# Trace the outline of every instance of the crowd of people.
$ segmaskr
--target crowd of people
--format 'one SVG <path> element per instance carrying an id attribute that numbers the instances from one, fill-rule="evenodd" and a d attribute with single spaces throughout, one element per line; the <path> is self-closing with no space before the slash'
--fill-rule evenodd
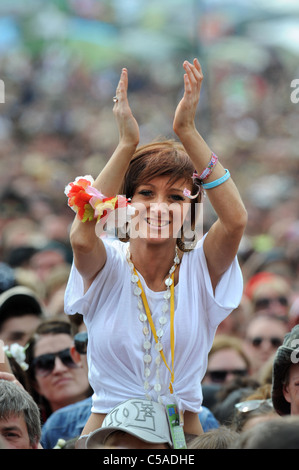
<path id="1" fill-rule="evenodd" d="M 86 354 L 88 342 L 88 337 L 82 316 L 53 318 L 44 313 L 32 313 L 31 306 L 37 302 L 34 292 L 20 286 L 8 288 L 4 293 L 11 293 L 1 307 L 7 314 L 2 331 L 5 331 L 5 323 L 12 321 L 11 340 L 1 341 L 0 388 L 0 426 L 1 448 L 12 449 L 55 449 L 59 448 L 74 449 L 91 413 L 93 391 L 89 385 Z M 251 449 L 298 448 L 297 433 L 299 418 L 296 384 L 298 373 L 299 326 L 288 327 L 288 315 L 279 318 L 270 312 L 264 313 L 252 312 L 250 322 L 262 320 L 260 329 L 250 343 L 252 354 L 247 352 L 247 336 L 240 334 L 216 333 L 212 348 L 209 354 L 207 370 L 203 382 L 203 402 L 199 415 L 204 433 L 198 436 L 186 434 L 187 449 Z M 163 449 L 172 448 L 172 442 L 163 406 L 145 399 L 130 399 L 114 409 L 107 416 L 101 428 L 89 434 L 85 449 L 130 448 Z M 141 427 L 136 415 L 138 406 L 141 412 L 150 407 L 154 405 L 158 421 L 154 432 L 145 426 Z M 37 327 L 32 326 L 28 340 L 16 344 L 18 337 L 25 338 L 24 326 L 29 327 L 30 323 L 22 322 L 24 318 L 38 323 Z M 277 328 L 276 333 L 271 333 L 271 322 Z"/>
<path id="2" fill-rule="evenodd" d="M 112 100 L 117 84 L 117 73 L 112 69 L 93 75 L 80 65 L 69 67 L 68 57 L 61 57 L 60 69 L 51 71 L 53 63 L 50 52 L 37 64 L 13 54 L 2 61 L 3 72 L 11 77 L 18 70 L 17 91 L 10 90 L 15 99 L 6 101 L 0 121 L 0 188 L 0 237 L 1 241 L 0 290 L 0 442 L 1 448 L 74 448 L 90 417 L 94 391 L 89 380 L 87 359 L 88 335 L 82 314 L 66 315 L 64 300 L 73 260 L 70 232 L 74 215 L 66 203 L 64 187 L 81 174 L 99 175 L 114 150 L 117 133 L 112 117 Z M 274 53 L 266 68 L 257 74 L 239 67 L 232 69 L 216 63 L 210 65 L 208 80 L 210 97 L 204 86 L 199 123 L 205 120 L 205 110 L 209 119 L 209 141 L 234 178 L 248 213 L 248 220 L 237 254 L 244 281 L 244 288 L 240 303 L 218 326 L 207 360 L 207 367 L 202 382 L 203 402 L 198 414 L 203 431 L 200 435 L 186 434 L 187 448 L 194 449 L 298 448 L 299 411 L 295 389 L 298 368 L 299 322 L 299 242 L 296 129 L 296 105 L 289 100 L 290 72 Z M 136 409 L 151 409 L 147 399 L 133 403 L 129 401 L 112 407 L 99 429 L 91 432 L 85 444 L 87 448 L 142 446 L 168 448 L 173 446 L 164 409 L 156 402 L 159 433 L 151 433 L 134 425 Z M 164 135 L 169 135 L 171 130 L 168 120 L 178 93 L 177 85 L 159 84 L 156 76 L 140 72 L 130 68 L 129 96 L 134 115 L 141 121 L 140 136 L 143 142 L 150 141 L 157 128 Z M 52 72 L 65 98 L 59 103 L 46 85 L 45 77 Z M 209 200 L 204 198 L 204 234 L 215 220 L 215 214 Z M 237 91 L 228 98 L 222 90 L 230 86 Z M 118 412 L 117 433 L 112 423 Z M 131 421 L 120 421 L 128 411 Z"/>

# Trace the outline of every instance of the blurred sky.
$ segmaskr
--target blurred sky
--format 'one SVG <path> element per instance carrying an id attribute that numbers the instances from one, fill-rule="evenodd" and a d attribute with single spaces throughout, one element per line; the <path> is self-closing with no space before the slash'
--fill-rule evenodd
<path id="1" fill-rule="evenodd" d="M 299 2 L 292 0 L 240 0 L 236 2 L 224 0 L 61 0 L 0 0 L 0 52 L 5 53 L 9 49 L 23 48 L 30 54 L 37 54 L 48 48 L 63 45 L 73 56 L 85 61 L 91 67 L 102 68 L 117 61 L 136 60 L 143 62 L 158 62 L 162 60 L 177 60 L 186 55 L 191 56 L 198 53 L 212 55 L 210 48 L 224 37 L 245 37 L 254 46 L 263 47 L 269 45 L 284 48 L 298 56 L 299 44 Z"/>

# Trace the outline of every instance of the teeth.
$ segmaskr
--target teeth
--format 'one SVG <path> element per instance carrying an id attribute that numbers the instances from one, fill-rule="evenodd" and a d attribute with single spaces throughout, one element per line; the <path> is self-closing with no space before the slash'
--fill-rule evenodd
<path id="1" fill-rule="evenodd" d="M 160 227 L 168 225 L 169 222 L 167 221 L 163 221 L 163 222 L 155 220 L 149 219 L 147 219 L 147 223 L 150 225 L 157 227 Z"/>

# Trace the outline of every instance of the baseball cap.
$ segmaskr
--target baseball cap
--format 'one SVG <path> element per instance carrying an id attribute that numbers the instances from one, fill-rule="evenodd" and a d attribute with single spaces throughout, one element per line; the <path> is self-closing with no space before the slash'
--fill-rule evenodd
<path id="1" fill-rule="evenodd" d="M 173 444 L 170 434 L 169 426 L 164 406 L 156 402 L 149 400 L 136 398 L 125 401 L 113 408 L 110 413 L 106 415 L 101 427 L 89 434 L 86 440 L 85 447 L 89 449 L 95 448 L 99 445 L 103 445 L 110 434 L 116 431 L 122 431 L 130 434 L 146 442 L 153 443 L 167 443 L 173 448 Z"/>

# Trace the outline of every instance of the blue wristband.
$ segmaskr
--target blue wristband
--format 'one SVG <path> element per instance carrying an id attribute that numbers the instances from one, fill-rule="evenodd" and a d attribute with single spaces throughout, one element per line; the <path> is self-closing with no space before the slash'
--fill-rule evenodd
<path id="1" fill-rule="evenodd" d="M 203 184 L 200 186 L 204 189 L 211 189 L 216 187 L 220 185 L 229 179 L 230 175 L 230 173 L 228 169 L 226 169 L 225 172 L 225 174 L 220 178 L 211 182 Z"/>

